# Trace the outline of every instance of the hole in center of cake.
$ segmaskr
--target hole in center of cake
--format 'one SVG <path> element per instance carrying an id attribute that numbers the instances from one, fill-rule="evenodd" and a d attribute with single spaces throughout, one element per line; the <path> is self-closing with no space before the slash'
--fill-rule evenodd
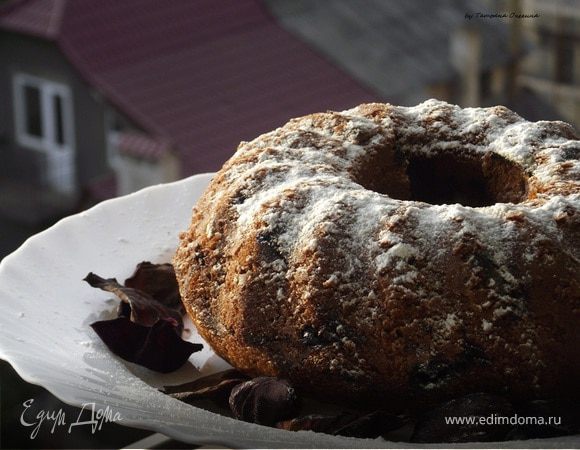
<path id="1" fill-rule="evenodd" d="M 386 167 L 382 164 L 375 165 L 367 172 L 368 178 L 361 184 L 368 189 L 384 194 L 396 199 L 420 201 L 439 205 L 460 203 L 465 206 L 476 207 L 489 206 L 498 203 L 519 203 L 527 198 L 527 178 L 522 169 L 515 163 L 495 153 L 488 152 L 481 156 L 460 156 L 441 153 L 437 154 L 417 153 L 404 156 L 396 159 L 391 156 Z"/>

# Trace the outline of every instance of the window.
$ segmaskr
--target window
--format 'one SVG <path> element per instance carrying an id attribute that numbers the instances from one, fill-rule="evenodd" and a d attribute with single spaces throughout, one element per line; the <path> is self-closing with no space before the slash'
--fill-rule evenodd
<path id="1" fill-rule="evenodd" d="M 575 43 L 571 36 L 560 35 L 556 37 L 555 45 L 556 43 L 555 56 L 556 54 L 555 63 L 555 78 L 557 82 L 564 83 L 572 83 L 574 76 L 574 57 L 575 49 L 574 47 Z"/>
<path id="2" fill-rule="evenodd" d="M 108 163 L 111 168 L 117 168 L 120 163 L 120 156 L 118 150 L 120 137 L 120 133 L 125 127 L 120 118 L 111 108 L 106 108 L 105 111 L 104 121 L 105 125 L 105 133 L 107 138 L 106 149 L 106 154 Z"/>
<path id="3" fill-rule="evenodd" d="M 26 113 L 26 122 L 25 129 L 28 134 L 39 138 L 42 137 L 42 127 L 40 107 L 40 91 L 38 88 L 31 86 L 24 86 L 24 102 Z"/>
<path id="4" fill-rule="evenodd" d="M 480 87 L 480 99 L 484 100 L 488 99 L 492 93 L 492 74 L 491 70 L 486 70 L 480 73 L 480 81 L 479 79 Z"/>
<path id="5" fill-rule="evenodd" d="M 73 123 L 71 97 L 69 88 L 63 84 L 24 74 L 15 74 L 14 79 L 14 96 L 16 136 L 19 144 L 37 150 L 48 152 L 70 152 L 73 148 Z"/>

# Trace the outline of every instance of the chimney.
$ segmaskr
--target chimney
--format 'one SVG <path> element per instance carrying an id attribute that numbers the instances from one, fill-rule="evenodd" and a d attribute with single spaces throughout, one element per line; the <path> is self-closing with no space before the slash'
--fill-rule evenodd
<path id="1" fill-rule="evenodd" d="M 451 63 L 460 75 L 460 84 L 461 88 L 460 101 L 461 105 L 465 107 L 472 106 L 479 106 L 480 98 L 480 81 L 482 50 L 481 35 L 477 27 L 464 25 L 459 27 L 452 32 L 450 43 Z"/>

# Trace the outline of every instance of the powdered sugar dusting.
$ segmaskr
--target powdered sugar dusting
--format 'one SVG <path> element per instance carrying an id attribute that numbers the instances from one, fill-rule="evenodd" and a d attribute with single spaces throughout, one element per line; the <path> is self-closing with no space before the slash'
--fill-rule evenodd
<path id="1" fill-rule="evenodd" d="M 510 263 L 520 231 L 515 222 L 506 221 L 506 216 L 515 210 L 536 227 L 536 231 L 551 239 L 558 239 L 558 229 L 553 217 L 566 208 L 578 209 L 578 195 L 537 196 L 533 203 L 504 204 L 475 208 L 458 205 L 427 205 L 419 202 L 398 200 L 363 189 L 351 176 L 353 168 L 360 166 L 367 154 L 386 142 L 396 120 L 398 145 L 408 152 L 457 151 L 461 148 L 480 153 L 494 152 L 521 165 L 534 181 L 543 185 L 572 184 L 578 189 L 578 182 L 570 179 L 579 169 L 578 159 L 569 161 L 571 167 L 566 173 L 558 172 L 565 149 L 576 148 L 577 143 L 562 135 L 566 124 L 544 122 L 530 123 L 505 108 L 461 108 L 432 99 L 414 107 L 391 107 L 391 113 L 379 120 L 364 117 L 364 106 L 323 117 L 316 115 L 290 121 L 287 125 L 240 146 L 237 155 L 241 157 L 255 151 L 259 155 L 252 163 L 232 166 L 230 177 L 233 183 L 247 183 L 264 170 L 277 174 L 282 168 L 284 177 L 272 175 L 251 198 L 236 206 L 238 235 L 243 236 L 254 227 L 258 217 L 264 230 L 277 230 L 276 241 L 281 256 L 293 254 L 298 247 L 315 252 L 318 247 L 316 230 L 336 231 L 332 218 L 341 207 L 356 210 L 356 221 L 348 231 L 351 235 L 350 248 L 369 257 L 378 272 L 390 272 L 392 283 L 406 286 L 421 297 L 429 294 L 414 287 L 418 278 L 417 264 L 424 266 L 427 254 L 434 262 L 475 237 L 478 248 L 485 249 L 487 259 L 483 261 L 473 256 L 466 261 L 476 272 L 491 263 L 495 276 L 487 281 L 487 288 L 509 306 L 497 306 L 495 317 L 500 317 L 503 311 L 521 311 L 522 305 L 509 305 L 517 301 L 509 295 L 523 281 L 511 273 Z M 396 230 L 393 224 L 398 221 L 414 224 Z M 294 193 L 300 195 L 300 202 L 285 197 Z M 345 261 L 345 267 L 354 267 L 354 261 Z M 426 134 L 432 134 L 432 139 L 417 139 Z M 484 331 L 490 331 L 492 327 L 485 322 Z M 451 317 L 444 322 L 446 328 L 452 321 Z"/>

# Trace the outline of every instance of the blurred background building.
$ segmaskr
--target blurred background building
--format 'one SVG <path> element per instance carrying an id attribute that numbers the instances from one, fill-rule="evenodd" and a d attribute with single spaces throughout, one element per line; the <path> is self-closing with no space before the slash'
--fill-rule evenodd
<path id="1" fill-rule="evenodd" d="M 342 108 L 377 97 L 374 93 L 279 26 L 261 3 L 253 0 L 209 0 L 160 2 L 156 0 L 95 1 L 91 0 L 27 0 L 8 3 L 0 17 L 2 33 L 0 87 L 8 101 L 1 104 L 1 116 L 5 118 L 2 178 L 10 181 L 13 192 L 35 186 L 39 202 L 32 208 L 39 214 L 58 206 L 66 207 L 131 192 L 147 185 L 174 180 L 191 174 L 216 170 L 232 154 L 240 140 L 248 139 L 283 123 L 290 117 L 321 109 Z"/>
<path id="2" fill-rule="evenodd" d="M 125 194 L 151 184 L 172 181 L 191 174 L 217 170 L 235 150 L 238 143 L 285 123 L 291 117 L 329 109 L 342 110 L 363 102 L 382 101 L 408 106 L 433 97 L 466 106 L 507 105 L 529 120 L 566 120 L 580 127 L 580 1 L 574 0 L 438 0 L 433 2 L 369 0 L 0 0 L 0 258 L 17 247 L 25 238 L 63 216 L 110 197 Z M 19 379 L 3 365 L 1 384 Z M 14 398 L 28 398 L 16 388 Z M 510 19 L 511 13 L 526 15 Z"/>
<path id="3" fill-rule="evenodd" d="M 531 44 L 531 50 L 522 62 L 521 69 L 517 80 L 520 87 L 532 91 L 554 107 L 563 119 L 574 124 L 576 129 L 580 129 L 580 2 L 576 0 L 523 0 L 523 9 L 529 11 L 536 11 L 540 16 L 540 20 L 533 20 L 523 21 L 520 25 L 522 32 L 522 39 Z"/>

